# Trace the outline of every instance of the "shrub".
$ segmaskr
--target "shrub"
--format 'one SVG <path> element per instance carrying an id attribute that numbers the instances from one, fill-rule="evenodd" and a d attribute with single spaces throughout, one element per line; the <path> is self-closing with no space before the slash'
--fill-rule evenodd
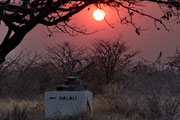
<path id="1" fill-rule="evenodd" d="M 26 107 L 21 108 L 17 105 L 14 106 L 12 111 L 7 113 L 7 115 L 3 116 L 2 116 L 1 120 L 28 120 L 28 116 L 27 109 Z"/>

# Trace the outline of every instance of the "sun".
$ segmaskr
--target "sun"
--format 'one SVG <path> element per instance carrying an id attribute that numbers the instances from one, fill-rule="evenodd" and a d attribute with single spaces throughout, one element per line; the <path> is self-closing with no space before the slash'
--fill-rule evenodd
<path id="1" fill-rule="evenodd" d="M 99 21 L 103 20 L 105 16 L 105 12 L 103 10 L 99 9 L 98 9 L 94 11 L 93 16 L 95 20 Z"/>

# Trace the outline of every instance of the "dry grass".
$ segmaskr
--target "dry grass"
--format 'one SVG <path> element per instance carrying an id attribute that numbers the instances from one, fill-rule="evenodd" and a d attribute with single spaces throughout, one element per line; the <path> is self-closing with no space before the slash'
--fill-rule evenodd
<path id="1" fill-rule="evenodd" d="M 20 107 L 21 108 L 23 107 L 27 107 L 29 109 L 40 109 L 40 107 L 43 107 L 43 101 L 41 100 L 22 100 L 8 99 L 0 99 L 0 112 L 11 111 L 12 111 L 13 106 L 16 105 Z"/>
<path id="2" fill-rule="evenodd" d="M 167 104 L 162 104 L 160 107 L 162 108 L 157 108 L 157 104 L 158 106 L 162 100 L 153 98 L 143 103 L 143 98 L 145 98 L 146 97 L 142 95 L 140 96 L 135 96 L 129 95 L 123 91 L 122 90 L 118 85 L 108 85 L 103 88 L 104 90 L 104 94 L 101 94 L 94 96 L 93 105 L 93 115 L 89 118 L 86 114 L 82 114 L 67 118 L 59 119 L 53 119 L 56 120 L 153 120 L 151 119 L 156 120 L 152 117 L 157 115 L 153 115 L 154 111 L 158 110 L 164 114 L 159 117 L 158 116 L 158 120 L 164 120 L 164 118 L 171 118 L 171 120 L 178 120 L 180 117 L 180 115 L 175 113 L 178 113 L 179 101 L 178 96 L 177 100 L 172 99 L 168 99 L 169 101 L 165 100 Z M 0 102 L 0 114 L 4 115 L 9 113 L 13 113 L 15 104 L 16 105 L 20 107 L 19 108 L 23 110 L 24 106 L 27 110 L 28 120 L 44 120 L 44 99 L 38 100 L 21 100 L 5 99 L 1 99 Z M 162 111 L 162 110 L 166 110 L 167 111 Z M 6 119 L 9 120 L 11 119 Z"/>
<path id="3" fill-rule="evenodd" d="M 28 113 L 29 119 L 37 118 L 45 116 L 44 115 L 44 104 L 43 100 L 23 100 L 7 99 L 0 99 L 0 115 L 5 115 L 12 112 L 13 111 L 15 106 L 17 106 L 21 109 L 26 108 Z"/>
<path id="4" fill-rule="evenodd" d="M 97 95 L 94 98 L 94 106 L 93 117 L 97 119 L 104 120 L 132 120 L 141 119 L 141 112 L 138 107 L 137 109 L 136 106 L 137 103 L 136 99 L 132 99 L 135 97 L 133 96 L 127 96 L 127 94 L 121 89 L 122 87 L 116 84 L 110 84 L 108 85 L 103 87 L 104 93 L 105 94 Z M 132 115 L 127 115 L 130 113 Z M 138 100 L 140 100 L 139 98 Z"/>

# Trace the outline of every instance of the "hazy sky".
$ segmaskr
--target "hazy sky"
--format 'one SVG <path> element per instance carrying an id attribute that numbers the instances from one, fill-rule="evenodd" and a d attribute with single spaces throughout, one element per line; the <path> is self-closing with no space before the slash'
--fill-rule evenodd
<path id="1" fill-rule="evenodd" d="M 66 34 L 59 32 L 55 34 L 51 37 L 47 37 L 46 32 L 47 34 L 46 27 L 40 25 L 38 26 L 33 30 L 29 33 L 28 33 L 19 47 L 25 47 L 36 50 L 42 50 L 44 45 L 52 45 L 58 43 L 58 42 L 67 41 L 67 40 L 77 45 L 82 46 L 88 46 L 94 41 L 98 39 L 112 39 L 117 38 L 121 36 L 121 40 L 125 41 L 130 45 L 133 50 L 140 50 L 141 52 L 140 56 L 141 56 L 147 59 L 155 59 L 158 55 L 160 50 L 161 52 L 162 50 L 164 57 L 169 56 L 173 54 L 176 49 L 176 48 L 180 48 L 180 24 L 176 24 L 175 22 L 170 22 L 166 23 L 166 26 L 170 29 L 172 29 L 172 31 L 168 32 L 161 26 L 161 30 L 157 31 L 153 23 L 153 21 L 144 17 L 137 16 L 134 20 L 138 24 L 144 28 L 147 28 L 147 30 L 142 31 L 140 36 L 139 36 L 135 33 L 135 29 L 130 25 L 121 25 L 118 21 L 118 17 L 115 11 L 109 8 L 104 8 L 106 16 L 107 21 L 113 26 L 116 28 L 111 28 L 104 20 L 102 21 L 95 21 L 92 14 L 95 9 L 95 7 L 90 7 L 91 8 L 89 11 L 86 9 L 74 16 L 72 22 L 76 22 L 77 25 L 81 26 L 83 25 L 85 29 L 86 27 L 90 33 L 98 29 L 103 29 L 103 30 L 91 35 L 81 35 L 81 34 L 76 37 L 72 37 Z M 147 9 L 146 7 L 147 12 L 151 13 L 155 16 L 159 17 L 161 13 L 155 12 L 158 10 L 156 9 L 152 9 L 152 7 L 148 7 Z M 0 39 L 1 41 L 7 29 L 1 23 L 0 34 Z M 18 48 L 14 50 L 15 52 Z M 123 15 L 123 11 L 121 11 L 122 13 Z"/>

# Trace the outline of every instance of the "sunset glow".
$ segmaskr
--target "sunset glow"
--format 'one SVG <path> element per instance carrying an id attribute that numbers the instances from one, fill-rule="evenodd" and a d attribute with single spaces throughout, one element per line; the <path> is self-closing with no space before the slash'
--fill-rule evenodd
<path id="1" fill-rule="evenodd" d="M 105 12 L 102 10 L 98 9 L 94 11 L 93 16 L 95 20 L 99 21 L 103 20 L 105 16 Z"/>

